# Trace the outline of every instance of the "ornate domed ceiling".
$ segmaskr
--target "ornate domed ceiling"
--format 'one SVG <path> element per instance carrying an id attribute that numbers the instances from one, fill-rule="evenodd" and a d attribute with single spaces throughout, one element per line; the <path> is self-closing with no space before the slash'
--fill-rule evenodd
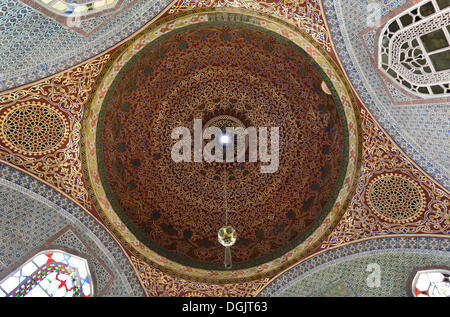
<path id="1" fill-rule="evenodd" d="M 341 105 L 320 89 L 323 73 L 300 48 L 268 31 L 246 25 L 209 22 L 191 28 L 170 32 L 147 45 L 122 68 L 109 89 L 103 104 L 97 131 L 97 152 L 101 179 L 110 200 L 123 221 L 142 242 L 168 257 L 188 265 L 218 269 L 223 267 L 223 247 L 216 241 L 217 231 L 224 222 L 224 185 L 230 212 L 230 221 L 239 233 L 239 240 L 233 248 L 234 268 L 243 268 L 265 262 L 306 238 L 328 212 L 342 182 L 346 165 L 347 146 L 345 118 L 339 118 L 338 109 Z M 274 173 L 260 173 L 261 162 L 224 163 L 192 162 L 174 162 L 171 157 L 171 150 L 176 140 L 171 140 L 171 131 L 178 126 L 190 127 L 193 136 L 194 118 L 202 119 L 205 127 L 209 118 L 224 115 L 238 118 L 247 127 L 279 127 L 281 131 L 280 162 L 279 170 Z"/>
<path id="2" fill-rule="evenodd" d="M 276 260 L 300 245 L 298 257 L 315 247 L 338 218 L 351 186 L 341 191 L 347 174 L 350 184 L 355 173 L 356 155 L 349 159 L 349 142 L 353 153 L 357 153 L 356 137 L 349 138 L 349 127 L 357 127 L 351 105 L 340 100 L 345 90 L 326 55 L 302 34 L 266 18 L 223 10 L 220 12 L 193 12 L 186 16 L 174 17 L 131 42 L 125 52 L 116 53 L 114 62 L 102 78 L 92 102 L 86 133 L 87 138 L 86 149 L 88 172 L 104 218 L 123 240 L 133 245 L 138 241 L 144 258 L 163 267 L 155 257 L 155 253 L 176 264 L 164 268 L 184 274 L 194 269 L 196 278 L 209 278 L 202 271 L 217 271 L 218 280 L 234 278 L 254 278 L 261 269 L 253 271 L 255 267 L 275 261 L 266 271 L 279 269 L 287 263 Z M 174 162 L 171 157 L 171 149 L 176 141 L 170 137 L 175 127 L 188 127 L 193 135 L 194 119 L 201 119 L 205 127 L 213 121 L 219 124 L 233 121 L 244 127 L 280 127 L 279 169 L 274 173 L 260 173 L 261 162 Z M 233 271 L 224 271 L 224 250 L 217 240 L 218 229 L 225 224 L 225 203 L 228 207 L 229 220 L 239 235 L 233 249 Z M 334 86 L 339 81 L 339 92 Z"/>

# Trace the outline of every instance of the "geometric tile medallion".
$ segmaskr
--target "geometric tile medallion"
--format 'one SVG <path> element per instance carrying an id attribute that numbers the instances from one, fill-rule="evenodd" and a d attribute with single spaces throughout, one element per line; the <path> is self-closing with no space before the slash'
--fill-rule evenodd
<path id="1" fill-rule="evenodd" d="M 399 174 L 385 174 L 377 177 L 368 185 L 367 200 L 372 210 L 383 219 L 392 222 L 402 223 L 411 221 L 418 217 L 425 209 L 425 196 L 424 192 L 419 185 L 406 176 Z"/>
<path id="2" fill-rule="evenodd" d="M 30 155 L 43 155 L 54 151 L 62 145 L 69 133 L 69 127 L 67 119 L 58 111 L 51 106 L 40 102 L 33 101 L 29 102 L 24 102 L 9 108 L 1 118 L 0 123 L 0 139 L 10 148 L 21 154 Z"/>

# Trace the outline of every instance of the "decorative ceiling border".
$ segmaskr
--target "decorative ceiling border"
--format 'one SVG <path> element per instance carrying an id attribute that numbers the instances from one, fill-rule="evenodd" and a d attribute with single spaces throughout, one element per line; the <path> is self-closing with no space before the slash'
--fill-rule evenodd
<path id="1" fill-rule="evenodd" d="M 142 281 L 148 295 L 152 297 L 165 297 L 169 296 L 174 297 L 251 297 L 256 295 L 270 280 L 268 277 L 257 280 L 246 282 L 227 284 L 218 284 L 204 283 L 188 280 L 167 274 L 160 270 L 149 265 L 135 256 L 131 256 L 131 260 L 138 272 L 139 277 Z"/>
<path id="2" fill-rule="evenodd" d="M 218 7 L 239 8 L 254 11 L 276 17 L 287 22 L 292 25 L 302 30 L 309 35 L 329 53 L 332 54 L 331 45 L 331 41 L 328 30 L 326 27 L 323 13 L 320 7 L 320 0 L 303 0 L 299 1 L 283 0 L 208 0 L 204 1 L 190 0 L 175 0 L 169 7 L 166 15 L 171 15 L 188 10 L 212 7 Z"/>

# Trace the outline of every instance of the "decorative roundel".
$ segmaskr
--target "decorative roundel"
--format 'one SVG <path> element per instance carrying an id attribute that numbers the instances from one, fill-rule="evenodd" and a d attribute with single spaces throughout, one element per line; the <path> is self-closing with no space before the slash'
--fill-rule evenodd
<path id="1" fill-rule="evenodd" d="M 366 195 L 370 206 L 375 213 L 383 219 L 388 221 L 405 223 L 415 219 L 425 210 L 425 196 L 423 191 L 420 186 L 410 179 L 403 175 L 397 174 L 386 174 L 377 177 L 369 184 L 369 188 Z"/>
<path id="2" fill-rule="evenodd" d="M 33 102 L 22 103 L 10 108 L 3 116 L 1 121 L 0 136 L 2 140 L 9 147 L 22 154 L 29 155 L 44 155 L 57 149 L 67 137 L 68 133 L 68 124 L 63 115 L 48 105 L 40 102 Z"/>

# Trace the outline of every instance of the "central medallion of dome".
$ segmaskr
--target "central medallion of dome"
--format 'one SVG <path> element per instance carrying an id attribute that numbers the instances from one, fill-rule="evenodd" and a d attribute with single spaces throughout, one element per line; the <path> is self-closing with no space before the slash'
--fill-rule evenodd
<path id="1" fill-rule="evenodd" d="M 226 152 L 227 148 L 232 146 L 233 159 L 238 160 L 238 136 L 233 133 L 229 131 L 229 128 L 236 129 L 240 128 L 244 130 L 246 129 L 245 124 L 241 120 L 234 116 L 229 114 L 222 114 L 215 116 L 206 122 L 205 126 L 203 126 L 203 134 L 206 129 L 211 127 L 215 127 L 220 129 L 222 133 L 219 137 L 217 141 L 219 146 L 223 146 L 223 161 L 226 162 Z M 248 136 L 246 136 L 244 140 L 245 140 L 245 151 L 248 147 Z M 214 140 L 214 135 L 213 137 L 204 139 L 204 142 L 210 142 Z M 242 152 L 241 156 L 243 161 L 245 159 L 244 154 L 246 153 Z M 206 118 L 208 117 L 206 114 Z M 226 110 L 223 111 L 227 112 Z"/>
<path id="2" fill-rule="evenodd" d="M 215 117 L 208 121 L 204 127 L 204 129 L 208 128 L 209 127 L 217 127 L 223 131 L 224 133 L 226 130 L 226 128 L 230 127 L 234 128 L 238 128 L 240 127 L 245 129 L 245 127 L 243 123 L 238 119 L 232 116 L 228 115 L 220 115 Z"/>
<path id="3" fill-rule="evenodd" d="M 210 13 L 205 21 L 165 32 L 135 52 L 117 73 L 102 97 L 95 137 L 95 150 L 100 190 L 95 193 L 106 219 L 113 223 L 123 222 L 127 231 L 139 241 L 139 250 L 146 248 L 165 258 L 190 270 L 223 271 L 223 246 L 217 241 L 217 232 L 225 224 L 224 197 L 227 201 L 229 222 L 236 230 L 238 237 L 233 247 L 233 270 L 245 270 L 275 260 L 303 243 L 324 226 L 325 219 L 331 215 L 348 169 L 349 134 L 346 116 L 340 99 L 327 75 L 314 59 L 301 48 L 285 37 L 249 21 L 248 17 L 233 13 Z M 263 162 L 235 161 L 231 163 L 175 162 L 171 159 L 171 149 L 177 141 L 171 138 L 171 131 L 179 126 L 188 128 L 193 136 L 195 119 L 201 119 L 203 128 L 217 127 L 224 132 L 219 141 L 225 145 L 235 139 L 225 133 L 227 127 L 279 127 L 279 169 L 274 173 L 260 173 Z M 321 87 L 324 81 L 333 94 L 327 95 Z M 103 206 L 99 195 L 103 191 L 108 204 Z M 95 176 L 91 169 L 89 173 L 92 183 Z M 229 18 L 222 20 L 221 16 L 234 17 L 231 24 Z M 111 211 L 118 218 L 109 219 Z M 155 262 L 150 255 L 143 257 Z M 171 272 L 179 270 L 167 267 Z"/>

